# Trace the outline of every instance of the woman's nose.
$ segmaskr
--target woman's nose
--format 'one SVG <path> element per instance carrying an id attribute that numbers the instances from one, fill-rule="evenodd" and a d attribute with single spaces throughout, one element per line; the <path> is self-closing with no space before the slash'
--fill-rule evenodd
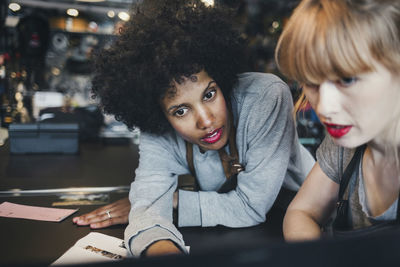
<path id="1" fill-rule="evenodd" d="M 212 126 L 214 121 L 215 117 L 213 113 L 210 109 L 206 108 L 201 108 L 200 110 L 199 108 L 197 115 L 197 119 L 196 124 L 197 128 L 202 129 L 206 129 Z"/>
<path id="2" fill-rule="evenodd" d="M 322 83 L 319 87 L 319 95 L 317 107 L 317 114 L 326 118 L 330 118 L 331 116 L 339 111 L 340 111 L 340 92 L 335 83 L 328 81 Z"/>

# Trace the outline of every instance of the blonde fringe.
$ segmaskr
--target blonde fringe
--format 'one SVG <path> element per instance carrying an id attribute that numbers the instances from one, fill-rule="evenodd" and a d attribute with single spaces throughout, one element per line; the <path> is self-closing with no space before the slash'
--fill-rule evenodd
<path id="1" fill-rule="evenodd" d="M 306 107 L 308 103 L 308 101 L 305 96 L 304 92 L 302 91 L 300 95 L 296 101 L 294 105 L 293 114 L 293 118 L 296 123 L 297 119 L 297 115 L 298 116 L 300 112 L 304 112 L 304 110 Z"/>

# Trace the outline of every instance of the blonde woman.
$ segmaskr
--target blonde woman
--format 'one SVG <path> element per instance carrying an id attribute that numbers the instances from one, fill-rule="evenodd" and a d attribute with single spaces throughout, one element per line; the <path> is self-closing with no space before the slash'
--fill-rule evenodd
<path id="1" fill-rule="evenodd" d="M 386 222 L 397 223 L 398 217 L 397 213 L 400 183 L 399 179 L 400 173 L 398 154 L 400 146 L 400 28 L 400 0 L 303 0 L 293 13 L 280 38 L 276 52 L 276 59 L 282 73 L 301 84 L 305 98 L 312 106 L 326 129 L 327 135 L 317 152 L 317 161 L 286 213 L 283 225 L 285 240 L 299 240 L 314 239 L 321 236 L 321 229 L 332 215 L 338 202 L 344 206 L 338 210 L 333 229 L 337 231 L 350 230 L 354 232 L 371 229 Z M 343 183 L 347 167 L 348 185 Z M 349 164 L 353 157 L 353 163 Z"/>

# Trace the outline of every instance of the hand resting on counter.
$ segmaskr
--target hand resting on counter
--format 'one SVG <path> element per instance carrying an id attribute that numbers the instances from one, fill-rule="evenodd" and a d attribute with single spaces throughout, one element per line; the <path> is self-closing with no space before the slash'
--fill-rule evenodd
<path id="1" fill-rule="evenodd" d="M 76 217 L 72 218 L 72 222 L 82 226 L 89 225 L 92 229 L 105 228 L 113 225 L 122 224 L 128 224 L 128 216 L 130 211 L 131 205 L 128 197 L 126 197 L 108 205 L 99 208 L 89 213 Z"/>

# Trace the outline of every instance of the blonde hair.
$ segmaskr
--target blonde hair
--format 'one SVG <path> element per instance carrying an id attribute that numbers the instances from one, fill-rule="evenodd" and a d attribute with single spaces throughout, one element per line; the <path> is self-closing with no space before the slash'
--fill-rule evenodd
<path id="1" fill-rule="evenodd" d="M 289 78 L 295 80 L 301 84 L 319 84 L 325 80 L 335 80 L 345 77 L 350 77 L 362 73 L 374 70 L 374 63 L 378 62 L 395 74 L 400 74 L 400 0 L 303 0 L 295 10 L 284 29 L 279 39 L 275 53 L 275 58 L 280 71 Z M 304 103 L 304 96 L 299 99 L 296 105 L 297 109 Z"/>

